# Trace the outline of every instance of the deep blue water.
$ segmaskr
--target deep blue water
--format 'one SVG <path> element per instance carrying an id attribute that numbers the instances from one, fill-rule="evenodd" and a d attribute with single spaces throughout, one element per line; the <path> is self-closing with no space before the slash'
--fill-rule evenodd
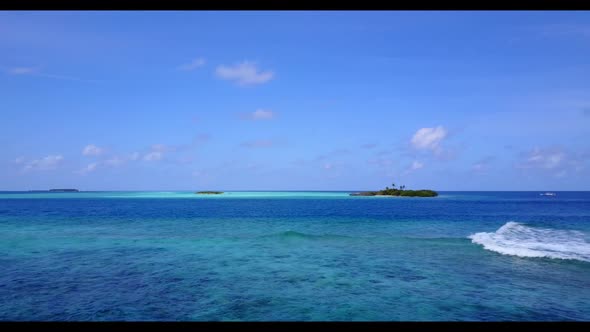
<path id="1" fill-rule="evenodd" d="M 236 320 L 243 321 L 308 320 L 349 321 L 353 320 L 424 321 L 590 320 L 590 192 L 558 192 L 556 197 L 539 196 L 539 192 L 443 192 L 437 198 L 351 197 L 345 192 L 232 192 L 217 196 L 201 196 L 186 192 L 114 192 L 46 193 L 0 192 L 0 320 Z"/>

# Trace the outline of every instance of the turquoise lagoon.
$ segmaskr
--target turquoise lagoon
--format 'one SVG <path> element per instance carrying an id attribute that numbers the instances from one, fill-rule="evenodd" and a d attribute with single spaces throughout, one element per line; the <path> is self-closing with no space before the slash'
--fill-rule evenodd
<path id="1" fill-rule="evenodd" d="M 110 320 L 283 321 L 536 321 L 590 320 L 590 192 L 558 192 L 555 197 L 541 196 L 539 192 L 442 192 L 435 198 L 379 197 L 350 197 L 348 192 L 234 192 L 217 195 L 197 195 L 192 192 L 90 192 L 68 193 L 0 192 L 0 320 L 25 320 L 106 321 Z"/>

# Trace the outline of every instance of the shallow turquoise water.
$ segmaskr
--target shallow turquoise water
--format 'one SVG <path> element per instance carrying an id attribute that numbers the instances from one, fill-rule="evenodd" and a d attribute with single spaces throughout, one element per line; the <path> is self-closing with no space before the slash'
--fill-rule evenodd
<path id="1" fill-rule="evenodd" d="M 545 197 L 536 192 L 443 192 L 437 198 L 350 197 L 347 192 L 231 192 L 220 195 L 202 196 L 187 192 L 116 192 L 34 193 L 0 192 L 0 299 L 0 320 L 363 320 L 467 320 L 590 320 L 590 192 L 558 192 L 556 197 Z"/>

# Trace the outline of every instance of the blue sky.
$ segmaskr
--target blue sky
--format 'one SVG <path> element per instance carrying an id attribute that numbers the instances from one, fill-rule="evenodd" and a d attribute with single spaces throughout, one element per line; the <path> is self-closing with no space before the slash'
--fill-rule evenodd
<path id="1" fill-rule="evenodd" d="M 88 190 L 376 190 L 394 182 L 412 188 L 430 188 L 438 190 L 590 190 L 590 12 L 467 12 L 369 12 L 301 12 L 78 12 L 0 12 L 0 190 L 22 190 L 70 187 Z"/>

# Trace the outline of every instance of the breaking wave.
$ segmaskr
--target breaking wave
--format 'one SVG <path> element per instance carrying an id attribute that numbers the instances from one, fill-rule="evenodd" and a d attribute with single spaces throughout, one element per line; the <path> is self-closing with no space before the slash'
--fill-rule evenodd
<path id="1" fill-rule="evenodd" d="M 473 243 L 482 245 L 485 249 L 508 255 L 513 255 L 523 257 L 544 257 L 562 259 L 571 259 L 590 262 L 590 243 L 585 240 L 585 234 L 579 231 L 550 229 L 537 228 L 526 226 L 516 222 L 510 221 L 493 233 L 481 232 L 469 236 Z"/>

